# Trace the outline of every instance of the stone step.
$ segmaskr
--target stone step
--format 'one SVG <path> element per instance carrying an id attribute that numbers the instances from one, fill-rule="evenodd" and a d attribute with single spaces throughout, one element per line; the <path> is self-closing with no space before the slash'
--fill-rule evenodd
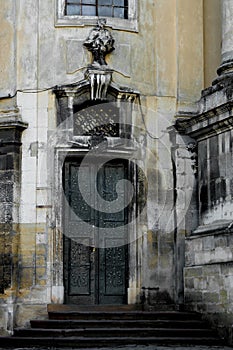
<path id="1" fill-rule="evenodd" d="M 54 320 L 101 320 L 105 319 L 118 320 L 116 319 L 125 320 L 132 320 L 134 319 L 141 320 L 145 319 L 150 320 L 187 320 L 185 321 L 192 320 L 201 320 L 200 315 L 197 313 L 184 312 L 168 311 L 158 311 L 154 312 L 148 311 L 76 311 L 70 310 L 72 311 L 49 311 L 48 314 L 49 319 Z"/>
<path id="2" fill-rule="evenodd" d="M 134 345 L 138 344 L 145 345 L 167 345 L 171 346 L 180 345 L 221 345 L 222 341 L 216 335 L 201 318 L 200 314 L 187 312 L 165 311 L 158 311 L 154 312 L 131 309 L 125 306 L 121 310 L 115 306 L 91 307 L 78 307 L 72 308 L 71 306 L 59 307 L 49 306 L 48 311 L 49 320 L 30 320 L 31 328 L 28 329 L 22 328 L 15 329 L 13 337 L 0 337 L 0 343 L 2 348 L 29 347 L 40 348 L 46 346 L 47 348 L 58 347 L 62 348 L 69 347 L 98 347 Z"/>
<path id="3" fill-rule="evenodd" d="M 0 341 L 1 347 L 5 349 L 9 348 L 13 349 L 23 347 L 35 348 L 39 349 L 43 346 L 47 348 L 60 347 L 74 347 L 76 348 L 89 347 L 89 348 L 98 346 L 109 347 L 115 346 L 134 345 L 170 345 L 174 346 L 179 345 L 223 345 L 221 340 L 215 337 L 167 337 L 169 336 L 161 337 L 130 337 L 92 337 L 91 338 L 85 337 L 56 337 L 58 338 L 50 337 L 0 337 Z"/>
<path id="4" fill-rule="evenodd" d="M 196 337 L 212 337 L 215 335 L 213 331 L 209 329 L 179 329 L 157 328 L 128 328 L 97 328 L 63 329 L 16 329 L 14 335 L 18 337 L 20 336 L 25 337 L 107 337 L 155 337 Z"/>
<path id="5" fill-rule="evenodd" d="M 140 320 L 136 319 L 130 320 L 109 320 L 106 319 L 102 320 L 30 320 L 31 328 L 59 329 L 65 329 L 88 328 L 99 328 L 120 327 L 135 328 L 144 327 L 167 328 L 187 328 L 196 329 L 207 328 L 207 323 L 201 320 L 189 320 L 189 323 L 185 320 L 157 320 L 149 319 L 151 320 L 144 319 Z"/>
<path id="6" fill-rule="evenodd" d="M 101 305 L 86 305 L 66 304 L 48 304 L 47 307 L 47 311 L 50 312 L 57 312 L 84 311 L 103 311 L 107 312 L 110 311 L 114 312 L 119 311 L 143 311 L 143 306 L 140 304 L 130 305 L 126 304 L 114 305 L 107 305 L 109 304 Z"/>

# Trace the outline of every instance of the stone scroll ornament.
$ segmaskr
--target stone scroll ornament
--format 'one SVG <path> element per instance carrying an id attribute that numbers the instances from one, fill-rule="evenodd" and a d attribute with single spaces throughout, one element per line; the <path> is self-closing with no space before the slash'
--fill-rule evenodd
<path id="1" fill-rule="evenodd" d="M 108 29 L 105 28 L 106 23 L 106 19 L 99 19 L 96 26 L 90 33 L 83 45 L 93 54 L 93 59 L 92 66 L 98 66 L 96 67 L 106 66 L 107 64 L 105 60 L 105 56 L 110 53 L 115 49 L 113 45 L 114 45 L 114 41 L 115 41 L 112 36 Z"/>

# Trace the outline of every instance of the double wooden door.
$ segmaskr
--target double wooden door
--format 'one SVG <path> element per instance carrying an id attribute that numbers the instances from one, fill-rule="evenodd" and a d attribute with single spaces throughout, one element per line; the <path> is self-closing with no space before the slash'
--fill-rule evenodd
<path id="1" fill-rule="evenodd" d="M 123 205 L 121 210 L 111 210 L 111 205 L 119 196 L 123 203 L 127 201 L 127 192 L 126 183 L 120 189 L 116 187 L 119 180 L 128 179 L 128 163 L 120 159 L 108 161 L 99 169 L 94 158 L 92 163 L 82 165 L 78 160 L 67 160 L 64 165 L 63 178 L 63 183 L 65 195 L 64 216 L 64 272 L 65 302 L 75 304 L 123 304 L 127 302 L 128 259 L 127 230 L 128 212 L 127 205 Z M 102 209 L 102 200 L 109 206 L 110 210 Z"/>

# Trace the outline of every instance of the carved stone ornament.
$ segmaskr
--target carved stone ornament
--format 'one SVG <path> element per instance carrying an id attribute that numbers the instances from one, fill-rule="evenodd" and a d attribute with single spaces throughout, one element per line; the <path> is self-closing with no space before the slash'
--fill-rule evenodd
<path id="1" fill-rule="evenodd" d="M 112 70 L 108 68 L 108 66 L 105 60 L 105 56 L 110 53 L 114 50 L 114 40 L 109 30 L 105 28 L 106 19 L 99 19 L 95 28 L 91 30 L 90 34 L 86 40 L 83 45 L 93 54 L 93 59 L 92 63 L 88 68 L 85 75 L 90 82 L 91 86 L 91 100 L 102 100 L 106 99 L 107 91 L 110 84 L 112 80 Z"/>
<path id="2" fill-rule="evenodd" d="M 92 65 L 98 67 L 102 66 L 106 66 L 107 64 L 105 60 L 105 56 L 109 53 L 111 53 L 114 49 L 114 40 L 111 34 L 108 29 L 105 28 L 106 23 L 106 19 L 99 19 L 95 28 L 91 30 L 90 34 L 86 40 L 83 45 L 93 54 L 93 60 Z"/>
<path id="3" fill-rule="evenodd" d="M 112 79 L 112 70 L 108 69 L 103 70 L 99 69 L 94 69 L 90 67 L 90 68 L 87 69 L 85 76 L 90 82 L 91 86 L 91 100 L 104 100 L 106 99 L 107 91 Z"/>

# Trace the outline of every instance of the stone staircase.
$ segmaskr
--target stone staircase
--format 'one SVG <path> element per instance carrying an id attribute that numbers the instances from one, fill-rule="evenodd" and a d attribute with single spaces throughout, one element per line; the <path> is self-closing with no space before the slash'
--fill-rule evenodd
<path id="1" fill-rule="evenodd" d="M 168 311 L 143 311 L 137 308 L 126 305 L 118 306 L 110 306 L 82 307 L 63 305 L 48 305 L 48 319 L 44 320 L 30 320 L 31 328 L 16 328 L 12 337 L 0 337 L 0 347 L 5 348 L 12 348 L 29 347 L 40 348 L 44 347 L 59 348 L 73 347 L 77 348 L 86 347 L 103 347 L 141 344 L 142 345 L 222 345 L 222 340 L 218 338 L 215 331 L 211 330 L 206 322 L 202 320 L 200 315 L 196 313 Z"/>

